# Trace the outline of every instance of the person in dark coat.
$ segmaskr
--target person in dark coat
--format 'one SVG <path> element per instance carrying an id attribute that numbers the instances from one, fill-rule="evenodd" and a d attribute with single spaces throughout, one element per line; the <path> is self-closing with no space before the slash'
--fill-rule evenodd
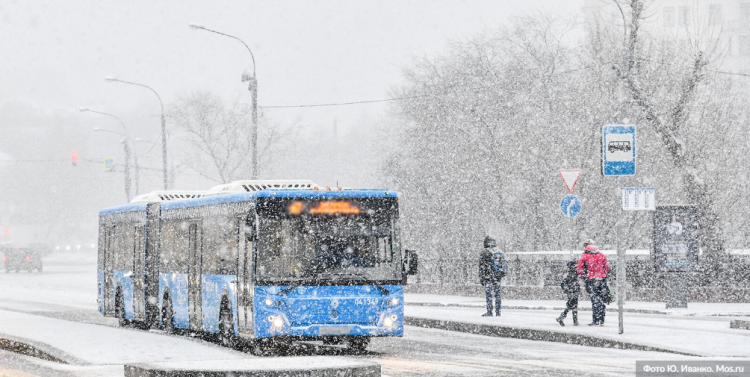
<path id="1" fill-rule="evenodd" d="M 567 274 L 560 285 L 563 291 L 567 296 L 566 307 L 560 316 L 555 320 L 562 326 L 564 326 L 564 321 L 569 311 L 572 312 L 573 324 L 578 327 L 578 299 L 580 295 L 580 286 L 577 273 L 577 261 L 569 261 L 567 264 Z"/>
<path id="2" fill-rule="evenodd" d="M 487 236 L 484 241 L 484 248 L 481 253 L 479 260 L 479 275 L 481 284 L 485 287 L 487 308 L 487 312 L 483 316 L 493 316 L 493 292 L 495 301 L 494 303 L 495 315 L 500 317 L 501 313 L 501 280 L 505 273 L 505 263 L 503 255 L 501 251 L 497 249 L 497 242 L 492 238 Z"/>

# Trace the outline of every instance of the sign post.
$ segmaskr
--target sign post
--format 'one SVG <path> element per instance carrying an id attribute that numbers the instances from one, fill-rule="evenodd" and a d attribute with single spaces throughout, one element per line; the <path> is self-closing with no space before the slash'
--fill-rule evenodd
<path id="1" fill-rule="evenodd" d="M 633 176 L 636 172 L 636 127 L 631 125 L 605 125 L 602 129 L 602 175 L 607 176 Z M 626 278 L 626 257 L 624 247 L 620 243 L 620 224 L 619 219 L 616 223 L 617 272 L 619 335 L 624 332 L 623 314 Z M 645 203 L 649 203 L 649 197 L 652 205 L 654 201 L 652 190 L 650 198 L 647 194 L 642 196 L 638 190 L 631 195 L 630 189 L 621 189 L 623 210 L 644 209 L 639 207 Z"/>
<path id="2" fill-rule="evenodd" d="M 656 199 L 655 194 L 655 189 L 651 188 L 623 188 L 621 190 L 623 211 L 652 211 L 656 209 L 655 203 Z M 625 296 L 626 274 L 626 260 L 625 249 L 620 243 L 620 239 L 619 234 L 621 226 L 618 221 L 617 230 L 617 256 L 618 260 L 617 269 L 618 301 L 619 334 L 623 334 L 623 309 Z"/>
<path id="3" fill-rule="evenodd" d="M 560 209 L 564 216 L 574 219 L 580 212 L 582 207 L 582 202 L 576 195 L 571 195 L 582 173 L 582 169 L 559 169 L 558 172 L 562 179 L 569 193 L 569 194 L 562 198 L 560 205 Z M 571 260 L 572 258 L 572 250 L 575 249 L 575 237 L 573 237 L 573 248 L 571 248 Z M 571 221 L 571 236 L 574 232 L 574 226 Z"/>

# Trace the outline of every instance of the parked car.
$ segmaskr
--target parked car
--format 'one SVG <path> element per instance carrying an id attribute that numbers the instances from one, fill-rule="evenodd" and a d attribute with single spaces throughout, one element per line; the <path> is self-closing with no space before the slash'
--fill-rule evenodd
<path id="1" fill-rule="evenodd" d="M 18 272 L 22 270 L 31 272 L 34 271 L 42 272 L 43 266 L 40 254 L 37 250 L 28 248 L 21 248 L 15 247 L 6 249 L 3 257 L 3 261 L 6 273 L 13 271 Z"/>

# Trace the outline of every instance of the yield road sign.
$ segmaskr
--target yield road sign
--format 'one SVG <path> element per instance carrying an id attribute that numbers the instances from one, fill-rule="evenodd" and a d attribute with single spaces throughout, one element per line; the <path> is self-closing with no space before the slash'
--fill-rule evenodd
<path id="1" fill-rule="evenodd" d="M 576 216 L 580 213 L 582 207 L 582 203 L 580 199 L 575 195 L 567 195 L 563 197 L 560 203 L 560 208 L 562 212 L 566 217 L 570 217 L 572 218 Z"/>
<path id="2" fill-rule="evenodd" d="M 635 126 L 630 125 L 605 125 L 602 132 L 603 137 L 602 144 L 602 167 L 603 175 L 608 176 L 635 175 L 636 169 L 636 130 Z"/>
<path id="3" fill-rule="evenodd" d="M 571 195 L 582 173 L 582 169 L 559 169 L 558 171 L 565 185 L 569 192 Z"/>

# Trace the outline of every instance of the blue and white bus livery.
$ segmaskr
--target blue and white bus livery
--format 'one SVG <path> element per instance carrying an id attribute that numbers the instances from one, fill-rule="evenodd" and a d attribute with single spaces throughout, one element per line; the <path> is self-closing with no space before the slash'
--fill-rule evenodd
<path id="1" fill-rule="evenodd" d="M 131 314 L 146 306 L 146 313 L 156 313 L 158 319 L 144 321 L 148 327 L 160 326 L 169 331 L 180 329 L 217 334 L 224 344 L 230 344 L 239 339 L 279 341 L 284 344 L 294 340 L 322 340 L 328 343 L 345 342 L 351 347 L 362 351 L 371 337 L 403 335 L 403 288 L 407 273 L 416 273 L 416 254 L 402 255 L 398 229 L 398 194 L 387 190 L 320 190 L 310 181 L 238 181 L 211 189 L 198 198 L 182 200 L 165 200 L 145 205 L 158 207 L 158 233 L 158 241 L 141 248 L 145 261 L 149 255 L 158 254 L 156 262 L 143 268 L 157 273 L 143 273 L 144 285 L 153 288 L 144 294 L 129 296 L 140 287 L 125 282 L 118 284 L 114 269 L 100 261 L 100 280 L 114 283 L 102 285 L 105 291 L 114 284 L 116 297 L 119 288 L 122 298 L 117 302 L 100 292 L 103 306 L 124 307 L 123 311 L 101 310 L 106 315 L 121 315 L 124 323 L 142 318 Z M 131 204 L 102 211 L 102 217 L 144 205 Z M 106 249 L 106 231 L 100 230 L 100 248 Z M 133 276 L 142 276 L 135 267 Z"/>

